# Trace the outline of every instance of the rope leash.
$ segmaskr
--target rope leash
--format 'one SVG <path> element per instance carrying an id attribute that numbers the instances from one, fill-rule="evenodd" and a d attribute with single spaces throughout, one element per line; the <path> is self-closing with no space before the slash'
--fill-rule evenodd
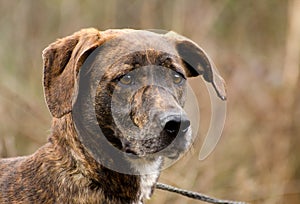
<path id="1" fill-rule="evenodd" d="M 159 189 L 172 192 L 177 193 L 184 196 L 194 199 L 199 200 L 210 203 L 217 204 L 246 204 L 248 203 L 237 201 L 221 200 L 214 198 L 210 197 L 206 195 L 195 192 L 182 189 L 177 188 L 166 184 L 161 183 L 157 183 L 156 186 L 157 189 Z"/>

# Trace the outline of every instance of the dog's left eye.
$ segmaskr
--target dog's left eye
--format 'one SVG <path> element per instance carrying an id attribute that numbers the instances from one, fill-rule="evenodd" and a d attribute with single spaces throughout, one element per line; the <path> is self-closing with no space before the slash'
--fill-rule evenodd
<path id="1" fill-rule="evenodd" d="M 119 82 L 120 80 L 120 84 L 121 83 L 124 85 L 131 85 L 133 82 L 133 76 L 129 74 L 126 75 L 120 78 Z"/>
<path id="2" fill-rule="evenodd" d="M 172 73 L 172 75 L 173 83 L 177 84 L 181 84 L 183 82 L 184 78 L 178 73 L 174 73 L 176 72 Z"/>

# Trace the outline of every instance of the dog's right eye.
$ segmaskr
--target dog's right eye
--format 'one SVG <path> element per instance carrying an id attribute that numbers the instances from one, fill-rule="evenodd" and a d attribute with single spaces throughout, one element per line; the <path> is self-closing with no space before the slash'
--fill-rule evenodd
<path id="1" fill-rule="evenodd" d="M 128 74 L 124 76 L 122 76 L 119 80 L 119 82 L 124 85 L 131 85 L 133 82 L 133 76 L 129 74 Z"/>

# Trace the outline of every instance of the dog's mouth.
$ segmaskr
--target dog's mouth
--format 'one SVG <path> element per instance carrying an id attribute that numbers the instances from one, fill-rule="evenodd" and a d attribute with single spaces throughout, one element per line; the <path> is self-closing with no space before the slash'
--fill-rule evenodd
<path id="1" fill-rule="evenodd" d="M 153 159 L 154 158 L 162 156 L 171 159 L 176 159 L 187 149 L 179 148 L 178 148 L 174 146 L 165 149 L 163 148 L 159 148 L 161 149 L 154 152 L 148 153 L 147 153 L 139 151 L 136 151 L 132 149 L 127 148 L 124 152 L 125 152 L 127 157 L 131 159 L 149 158 Z"/>
<path id="2" fill-rule="evenodd" d="M 133 159 L 144 156 L 144 154 L 141 154 L 134 150 L 130 148 L 126 148 L 122 151 L 124 151 L 128 157 Z"/>
<path id="3" fill-rule="evenodd" d="M 168 117 L 167 121 L 163 129 L 159 133 L 153 134 L 154 130 L 152 127 L 149 131 L 142 139 L 139 132 L 126 132 L 116 131 L 119 133 L 117 135 L 113 134 L 112 129 L 102 129 L 105 136 L 109 143 L 121 152 L 125 153 L 126 157 L 132 159 L 136 159 L 145 158 L 152 159 L 161 156 L 166 157 L 172 159 L 177 159 L 188 148 L 190 141 L 191 128 L 189 120 L 177 120 L 173 118 Z M 130 135 L 123 135 L 128 134 Z"/>
<path id="4" fill-rule="evenodd" d="M 122 150 L 130 159 L 149 158 L 153 158 L 162 156 L 171 159 L 177 159 L 181 154 L 187 150 L 189 142 L 190 130 L 190 125 L 181 130 L 179 129 L 174 130 L 174 129 L 167 131 L 163 130 L 158 137 L 152 136 L 151 138 L 142 140 L 137 140 L 129 142 L 123 140 L 121 141 L 122 145 Z"/>

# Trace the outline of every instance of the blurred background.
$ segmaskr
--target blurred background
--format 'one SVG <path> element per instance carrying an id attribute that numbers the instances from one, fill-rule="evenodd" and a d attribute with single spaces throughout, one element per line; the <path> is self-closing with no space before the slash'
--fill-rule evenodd
<path id="1" fill-rule="evenodd" d="M 241 200 L 265 204 L 286 203 L 295 204 L 300 202 L 300 82 L 299 78 L 300 60 L 300 0 L 262 0 L 258 1 L 238 0 L 106 0 L 91 1 L 57 0 L 48 1 L 20 0 L 10 1 L 0 0 L 0 157 L 9 157 L 30 154 L 46 142 L 51 122 L 51 118 L 44 100 L 42 84 L 42 61 L 41 52 L 49 44 L 59 38 L 70 34 L 82 28 L 93 27 L 103 30 L 110 28 L 156 29 L 173 30 L 190 38 L 206 50 L 214 61 L 227 84 L 228 96 L 227 118 L 224 131 L 220 141 L 211 155 L 203 161 L 198 160 L 199 151 L 209 124 L 210 105 L 206 91 L 194 80 L 190 81 L 198 98 L 201 115 L 200 131 L 193 147 L 180 161 L 162 173 L 160 181 L 169 184 L 225 199 Z M 149 204 L 184 204 L 201 203 L 175 194 L 156 190 Z"/>

